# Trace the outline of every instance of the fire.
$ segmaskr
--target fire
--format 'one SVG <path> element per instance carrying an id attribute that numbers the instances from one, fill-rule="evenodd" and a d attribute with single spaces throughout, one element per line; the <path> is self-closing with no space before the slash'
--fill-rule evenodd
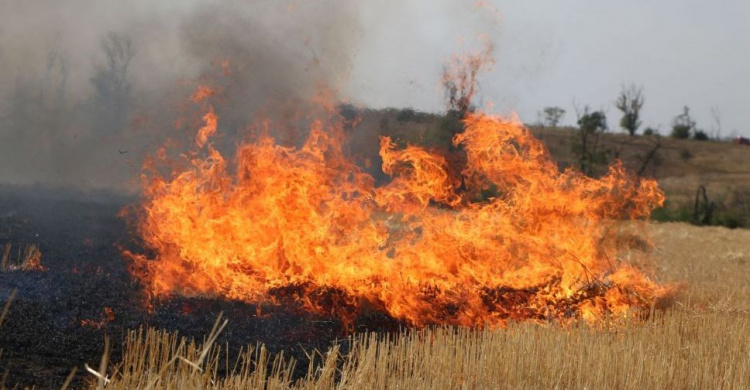
<path id="1" fill-rule="evenodd" d="M 26 245 L 22 252 L 20 248 L 15 259 L 11 255 L 12 244 L 6 243 L 2 251 L 2 255 L 0 257 L 0 270 L 5 271 L 12 271 L 16 270 L 29 271 L 36 271 L 43 272 L 47 270 L 46 266 L 43 265 L 41 260 L 42 254 L 37 244 L 30 244 Z"/>
<path id="2" fill-rule="evenodd" d="M 88 319 L 84 319 L 80 321 L 80 325 L 85 327 L 89 327 L 97 329 L 100 329 L 104 327 L 109 323 L 113 321 L 115 317 L 112 309 L 108 307 L 104 307 L 103 312 L 100 316 L 99 320 Z"/>
<path id="3" fill-rule="evenodd" d="M 206 111 L 188 167 L 176 168 L 168 177 L 150 173 L 138 225 L 140 237 L 154 256 L 124 251 L 150 296 L 215 296 L 255 303 L 293 302 L 309 312 L 337 315 L 349 325 L 363 307 L 373 307 L 416 326 L 447 324 L 470 326 L 502 326 L 510 320 L 550 321 L 582 318 L 593 323 L 608 317 L 625 317 L 650 307 L 669 292 L 625 259 L 631 252 L 627 241 L 620 238 L 624 220 L 642 220 L 665 201 L 655 181 L 632 177 L 617 163 L 600 179 L 587 177 L 572 169 L 560 171 L 540 142 L 516 119 L 469 112 L 463 120 L 464 131 L 454 137 L 454 145 L 465 152 L 465 168 L 457 175 L 444 156 L 413 145 L 399 150 L 387 136 L 381 139 L 382 170 L 393 177 L 389 184 L 379 186 L 343 153 L 343 120 L 319 120 L 312 123 L 306 142 L 298 147 L 281 145 L 268 135 L 238 145 L 235 158 L 228 160 L 210 143 L 220 121 L 209 101 L 213 93 L 204 86 L 194 96 Z"/>

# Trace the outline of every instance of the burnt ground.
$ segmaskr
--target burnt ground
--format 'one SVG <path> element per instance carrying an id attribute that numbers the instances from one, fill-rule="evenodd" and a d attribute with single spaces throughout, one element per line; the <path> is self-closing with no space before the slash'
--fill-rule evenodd
<path id="1" fill-rule="evenodd" d="M 12 290 L 17 288 L 17 295 L 0 330 L 0 375 L 7 375 L 5 385 L 35 386 L 39 388 L 58 388 L 74 366 L 80 369 L 73 386 L 80 387 L 87 378 L 80 370 L 85 362 L 96 368 L 102 353 L 104 335 L 110 335 L 114 342 L 112 361 L 119 361 L 123 337 L 127 330 L 147 326 L 176 331 L 183 335 L 200 339 L 209 332 L 218 314 L 222 311 L 230 323 L 218 339 L 219 344 L 228 343 L 233 349 L 262 342 L 273 352 L 283 350 L 298 361 L 298 376 L 306 372 L 305 350 L 326 349 L 345 334 L 343 325 L 334 318 L 312 316 L 277 307 L 265 308 L 259 317 L 256 306 L 247 303 L 206 298 L 175 298 L 157 304 L 148 311 L 140 286 L 128 275 L 126 262 L 117 246 L 131 241 L 126 223 L 116 215 L 125 205 L 132 204 L 136 199 L 102 193 L 87 193 L 36 188 L 0 187 L 0 246 L 10 242 L 15 248 L 27 244 L 39 244 L 46 272 L 14 270 L 0 273 L 0 302 L 5 302 Z M 400 324 L 381 313 L 361 314 L 356 323 L 357 331 L 399 329 Z M 109 308 L 113 316 L 109 319 L 105 308 Z"/>

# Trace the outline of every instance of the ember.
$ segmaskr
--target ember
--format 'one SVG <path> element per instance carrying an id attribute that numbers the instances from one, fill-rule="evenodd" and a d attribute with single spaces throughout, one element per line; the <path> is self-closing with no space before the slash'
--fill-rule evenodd
<path id="1" fill-rule="evenodd" d="M 7 271 L 21 270 L 24 271 L 46 271 L 46 267 L 41 263 L 41 252 L 38 246 L 33 244 L 26 245 L 22 252 L 19 247 L 16 256 L 12 256 L 12 246 L 10 243 L 6 243 L 3 249 L 1 258 L 0 259 L 0 270 Z"/>
<path id="2" fill-rule="evenodd" d="M 115 317 L 114 312 L 110 307 L 104 307 L 103 312 L 98 320 L 88 319 L 81 320 L 80 323 L 81 326 L 91 327 L 96 329 L 100 329 L 109 323 L 113 321 Z"/>

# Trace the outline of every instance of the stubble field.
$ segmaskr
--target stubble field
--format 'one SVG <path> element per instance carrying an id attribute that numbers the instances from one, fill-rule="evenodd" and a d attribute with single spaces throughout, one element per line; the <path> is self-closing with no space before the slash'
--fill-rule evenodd
<path id="1" fill-rule="evenodd" d="M 676 299 L 667 309 L 656 309 L 650 320 L 607 324 L 597 329 L 577 323 L 569 326 L 517 324 L 501 330 L 473 330 L 449 328 L 406 330 L 396 334 L 361 333 L 340 341 L 326 352 L 308 351 L 313 361 L 303 379 L 292 379 L 294 361 L 277 354 L 271 356 L 262 345 L 251 346 L 235 359 L 223 359 L 222 346 L 186 342 L 174 334 L 152 330 L 130 333 L 126 338 L 122 362 L 107 368 L 111 379 L 106 388 L 160 388 L 379 389 L 394 388 L 417 389 L 459 388 L 472 389 L 507 388 L 518 389 L 565 388 L 670 389 L 696 388 L 741 389 L 750 387 L 750 242 L 750 231 L 708 227 L 698 227 L 677 223 L 657 223 L 647 227 L 655 245 L 653 252 L 662 281 L 682 284 Z M 234 373 L 228 376 L 215 375 L 229 361 L 234 362 L 222 370 Z M 92 375 L 91 388 L 105 384 Z"/>

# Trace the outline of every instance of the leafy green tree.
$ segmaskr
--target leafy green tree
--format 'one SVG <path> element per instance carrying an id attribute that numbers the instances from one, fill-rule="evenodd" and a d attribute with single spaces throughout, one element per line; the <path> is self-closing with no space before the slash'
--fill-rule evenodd
<path id="1" fill-rule="evenodd" d="M 640 113 L 645 101 L 642 91 L 642 88 L 633 84 L 628 87 L 623 87 L 623 88 L 616 102 L 616 107 L 624 114 L 620 121 L 620 126 L 628 132 L 632 136 L 634 136 L 641 124 Z"/>

